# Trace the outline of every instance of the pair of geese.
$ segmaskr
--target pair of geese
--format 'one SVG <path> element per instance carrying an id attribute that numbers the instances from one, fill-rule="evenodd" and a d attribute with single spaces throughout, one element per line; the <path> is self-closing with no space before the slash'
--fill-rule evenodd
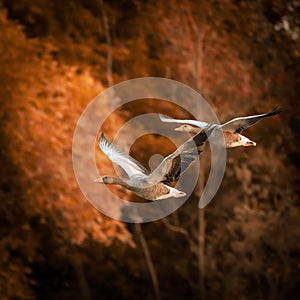
<path id="1" fill-rule="evenodd" d="M 111 161 L 119 165 L 125 171 L 129 178 L 128 180 L 124 180 L 106 175 L 94 180 L 96 182 L 104 184 L 109 184 L 120 185 L 133 192 L 145 199 L 152 201 L 160 200 L 174 197 L 178 198 L 186 196 L 184 192 L 172 187 L 178 180 L 180 175 L 184 173 L 196 158 L 202 152 L 199 148 L 204 144 L 213 131 L 217 129 L 222 130 L 225 140 L 226 148 L 231 148 L 240 146 L 249 147 L 257 144 L 241 134 L 243 130 L 253 125 L 263 119 L 269 117 L 279 114 L 281 112 L 276 106 L 272 111 L 264 114 L 235 118 L 221 125 L 214 124 L 193 120 L 185 120 L 173 119 L 163 115 L 159 115 L 162 122 L 176 123 L 183 124 L 174 130 L 186 132 L 194 135 L 172 153 L 163 159 L 161 163 L 151 173 L 141 164 L 128 154 L 124 152 L 108 141 L 102 132 L 99 145 L 104 154 L 108 156 Z"/>

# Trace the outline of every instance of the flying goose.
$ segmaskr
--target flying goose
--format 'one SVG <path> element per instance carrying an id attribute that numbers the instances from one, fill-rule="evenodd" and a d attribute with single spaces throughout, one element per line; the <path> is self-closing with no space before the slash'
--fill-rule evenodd
<path id="1" fill-rule="evenodd" d="M 226 148 L 232 148 L 240 146 L 248 147 L 249 146 L 256 146 L 255 142 L 240 134 L 243 130 L 253 125 L 263 119 L 275 115 L 279 114 L 281 112 L 277 105 L 272 111 L 264 114 L 260 114 L 251 116 L 241 117 L 235 118 L 221 125 L 218 125 L 220 129 L 222 129 L 226 145 Z M 197 134 L 203 130 L 209 124 L 205 122 L 193 120 L 185 120 L 173 119 L 166 116 L 160 114 L 160 119 L 164 122 L 176 123 L 180 123 L 184 124 L 174 129 L 177 131 L 181 131 L 188 132 L 192 134 Z M 214 139 L 212 142 L 217 143 Z"/>
<path id="2" fill-rule="evenodd" d="M 172 153 L 163 159 L 159 166 L 150 173 L 145 167 L 129 155 L 118 148 L 107 140 L 103 133 L 101 135 L 99 145 L 104 154 L 108 156 L 112 162 L 117 164 L 126 172 L 129 177 L 128 181 L 106 175 L 94 180 L 94 182 L 105 184 L 115 184 L 120 185 L 134 192 L 138 195 L 148 200 L 154 201 L 174 197 L 178 198 L 186 196 L 187 194 L 170 186 L 176 182 L 181 174 L 186 171 L 186 170 L 201 152 L 198 147 L 204 144 L 208 137 L 217 126 L 213 125 L 191 138 L 179 147 Z"/>

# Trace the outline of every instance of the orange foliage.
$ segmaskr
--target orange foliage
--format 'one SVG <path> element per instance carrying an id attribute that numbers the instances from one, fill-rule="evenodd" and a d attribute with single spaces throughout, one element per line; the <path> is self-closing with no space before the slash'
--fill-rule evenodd
<path id="1" fill-rule="evenodd" d="M 143 76 L 159 76 L 175 79 L 199 90 L 208 100 L 222 122 L 237 116 L 265 112 L 280 104 L 284 111 L 279 117 L 268 119 L 248 130 L 246 135 L 258 143 L 256 149 L 230 149 L 223 183 L 213 202 L 206 209 L 205 283 L 208 299 L 289 299 L 298 292 L 299 276 L 299 149 L 298 144 L 299 112 L 299 5 L 298 1 L 161 1 L 58 1 L 1 0 L 3 8 L 0 12 L 1 163 L 0 216 L 0 289 L 1 299 L 59 298 L 104 299 L 120 298 L 137 299 L 152 299 L 142 249 L 136 241 L 138 235 L 131 226 L 107 218 L 94 209 L 82 195 L 74 178 L 71 157 L 72 137 L 77 120 L 85 107 L 94 97 L 106 88 L 109 70 L 115 83 L 131 78 Z M 196 194 L 178 211 L 161 221 L 143 226 L 159 278 L 162 298 L 166 299 L 199 297 L 197 251 L 198 231 Z M 138 101 L 115 112 L 104 124 L 102 129 L 110 139 L 128 119 L 141 113 L 158 112 L 154 98 L 142 106 Z M 166 155 L 174 148 L 161 137 L 147 136 L 136 142 L 131 149 L 131 154 L 146 165 L 153 151 Z M 95 144 L 97 164 L 103 173 L 112 174 L 111 164 Z M 160 101 L 159 112 L 183 118 L 191 115 Z M 131 201 L 132 194 L 114 186 L 112 191 Z M 107 49 L 112 49 L 112 68 L 107 70 Z M 109 45 L 103 22 L 106 13 L 111 41 Z M 103 111 L 110 112 L 108 100 L 103 106 Z"/>

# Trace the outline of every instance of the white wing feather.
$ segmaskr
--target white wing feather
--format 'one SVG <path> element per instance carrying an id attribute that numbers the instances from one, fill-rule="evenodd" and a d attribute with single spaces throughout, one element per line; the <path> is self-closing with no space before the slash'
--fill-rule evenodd
<path id="1" fill-rule="evenodd" d="M 105 137 L 103 133 L 102 134 L 100 140 L 99 145 L 102 151 L 108 156 L 111 161 L 119 165 L 127 174 L 130 178 L 135 176 L 140 175 L 146 176 L 149 173 L 148 170 L 137 161 L 129 155 L 118 148 L 109 142 Z"/>
<path id="2" fill-rule="evenodd" d="M 278 108 L 278 106 L 273 109 L 273 111 L 267 113 L 249 116 L 243 117 L 238 117 L 231 120 L 221 125 L 222 130 L 227 131 L 236 132 L 236 131 L 240 132 L 247 128 L 248 128 L 265 118 L 278 114 L 281 112 Z"/>
<path id="3" fill-rule="evenodd" d="M 187 120 L 173 119 L 166 116 L 160 114 L 159 116 L 161 121 L 169 123 L 176 123 L 187 124 L 199 127 L 200 128 L 204 128 L 209 125 L 208 123 L 200 121 L 192 120 Z"/>

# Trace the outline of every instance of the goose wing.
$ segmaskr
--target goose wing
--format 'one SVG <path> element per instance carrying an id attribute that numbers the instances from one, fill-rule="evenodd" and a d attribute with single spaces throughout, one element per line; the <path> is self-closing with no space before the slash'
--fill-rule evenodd
<path id="1" fill-rule="evenodd" d="M 148 176 L 147 181 L 148 184 L 151 185 L 155 184 L 160 181 L 165 183 L 170 184 L 177 180 L 178 180 L 179 176 L 184 173 L 195 159 L 202 151 L 197 148 L 204 144 L 208 137 L 217 126 L 218 125 L 210 125 L 209 127 L 188 140 L 163 160 L 157 168 Z"/>
<path id="2" fill-rule="evenodd" d="M 173 158 L 170 159 L 169 170 L 164 176 L 162 180 L 162 182 L 168 185 L 171 185 L 178 181 L 180 175 L 184 173 L 196 158 L 196 155 L 200 155 L 202 151 L 198 149 L 197 150 L 183 151 L 181 155 L 178 155 Z"/>
<path id="3" fill-rule="evenodd" d="M 144 175 L 144 176 L 149 174 L 148 170 L 141 164 L 129 155 L 121 150 L 117 147 L 108 141 L 103 133 L 102 132 L 100 139 L 99 145 L 102 151 L 108 156 L 111 161 L 119 165 L 127 174 L 130 178 L 136 175 Z"/>
<path id="4" fill-rule="evenodd" d="M 254 115 L 253 116 L 241 117 L 235 118 L 225 123 L 221 126 L 223 131 L 227 131 L 239 133 L 243 131 L 245 129 L 253 125 L 263 119 L 275 115 L 279 114 L 282 110 L 279 110 L 279 106 L 276 106 L 272 111 L 264 114 Z"/>
<path id="5" fill-rule="evenodd" d="M 187 120 L 173 119 L 161 114 L 159 114 L 160 120 L 164 122 L 171 123 L 176 123 L 187 124 L 195 126 L 202 128 L 204 128 L 209 125 L 208 123 L 200 121 L 192 120 Z"/>

